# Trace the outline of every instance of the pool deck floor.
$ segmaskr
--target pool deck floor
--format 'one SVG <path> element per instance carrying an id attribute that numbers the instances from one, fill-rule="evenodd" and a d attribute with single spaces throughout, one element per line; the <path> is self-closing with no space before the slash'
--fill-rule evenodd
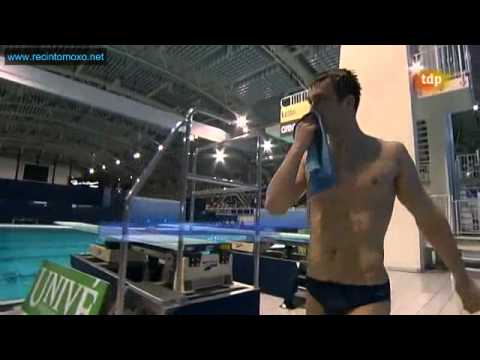
<path id="1" fill-rule="evenodd" d="M 461 311 L 458 300 L 453 291 L 449 273 L 443 272 L 413 273 L 394 271 L 389 271 L 389 275 L 391 280 L 392 294 L 392 315 L 464 315 L 465 313 Z M 261 315 L 305 315 L 305 309 L 301 307 L 291 310 L 281 308 L 282 299 L 265 294 L 261 294 Z M 18 307 L 14 309 L 6 312 L 0 313 L 0 315 L 17 315 L 22 314 Z"/>

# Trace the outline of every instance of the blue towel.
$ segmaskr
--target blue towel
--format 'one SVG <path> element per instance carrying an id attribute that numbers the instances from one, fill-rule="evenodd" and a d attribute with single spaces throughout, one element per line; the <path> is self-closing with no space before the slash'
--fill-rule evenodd
<path id="1" fill-rule="evenodd" d="M 326 190 L 332 187 L 336 184 L 336 177 L 333 160 L 326 133 L 324 130 L 320 114 L 313 112 L 318 122 L 318 129 L 314 139 L 307 152 L 306 165 L 306 170 L 309 176 L 309 193 L 312 195 Z"/>

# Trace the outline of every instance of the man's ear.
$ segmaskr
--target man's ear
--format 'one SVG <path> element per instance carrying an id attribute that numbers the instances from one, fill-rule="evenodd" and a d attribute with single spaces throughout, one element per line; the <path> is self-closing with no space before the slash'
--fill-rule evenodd
<path id="1" fill-rule="evenodd" d="M 355 97 L 353 95 L 349 95 L 345 97 L 343 101 L 344 105 L 346 105 L 348 107 L 354 108 L 355 106 Z"/>

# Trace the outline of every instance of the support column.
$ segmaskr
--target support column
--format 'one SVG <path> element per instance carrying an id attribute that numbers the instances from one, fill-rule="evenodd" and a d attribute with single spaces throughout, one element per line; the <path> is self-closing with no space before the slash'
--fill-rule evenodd
<path id="1" fill-rule="evenodd" d="M 22 151 L 20 148 L 17 155 L 16 169 L 15 176 L 15 180 L 18 180 L 19 169 L 20 165 L 21 155 Z"/>
<path id="2" fill-rule="evenodd" d="M 57 163 L 58 158 L 55 158 L 53 165 L 52 181 L 51 182 L 53 185 L 55 182 L 55 178 Z"/>
<path id="3" fill-rule="evenodd" d="M 408 60 L 407 45 L 341 45 L 340 68 L 345 68 L 355 71 L 359 78 L 362 88 L 362 96 L 357 117 L 360 127 L 365 133 L 385 140 L 402 142 L 405 146 L 414 160 L 415 158 L 414 131 L 412 101 L 408 68 Z M 396 199 L 392 218 L 385 239 L 385 263 L 387 267 L 412 271 L 420 271 L 422 261 L 420 235 L 419 231 L 412 215 Z"/>

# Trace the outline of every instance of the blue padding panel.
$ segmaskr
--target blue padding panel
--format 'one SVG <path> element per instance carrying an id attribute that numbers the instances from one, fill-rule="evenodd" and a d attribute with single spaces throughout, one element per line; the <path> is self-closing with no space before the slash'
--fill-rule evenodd
<path id="1" fill-rule="evenodd" d="M 51 223 L 54 221 L 72 221 L 93 223 L 97 224 L 103 221 L 112 221 L 121 219 L 122 199 L 122 195 L 112 192 L 112 205 L 109 207 L 102 207 L 103 189 L 92 189 L 80 186 L 69 186 L 40 183 L 25 181 L 19 181 L 0 179 L 0 222 L 10 223 L 13 218 L 31 218 L 38 219 L 39 223 Z M 34 204 L 33 201 L 40 201 L 47 202 L 47 206 L 40 204 Z M 80 207 L 72 208 L 72 204 L 83 205 L 87 205 L 90 207 Z"/>
<path id="2" fill-rule="evenodd" d="M 137 197 L 133 199 L 129 214 L 130 224 L 146 226 L 152 226 L 165 223 L 177 223 L 179 218 L 180 205 L 179 201 Z"/>
<path id="3" fill-rule="evenodd" d="M 281 215 L 272 215 L 265 209 L 261 209 L 260 223 L 262 227 L 262 230 L 272 230 L 280 228 L 285 229 L 305 229 L 309 227 L 306 209 L 302 209 L 288 210 L 287 214 Z"/>
<path id="4" fill-rule="evenodd" d="M 210 300 L 198 303 L 185 305 L 167 312 L 167 314 L 176 315 L 260 315 L 260 291 L 253 289 L 251 290 L 219 299 Z"/>
<path id="5" fill-rule="evenodd" d="M 42 183 L 26 181 L 19 181 L 4 179 L 0 179 L 0 199 L 6 199 L 18 201 L 45 201 L 55 203 L 59 203 L 93 205 L 101 206 L 102 202 L 103 194 L 103 189 L 92 189 L 87 187 L 58 185 L 46 183 Z"/>
<path id="6" fill-rule="evenodd" d="M 55 221 L 70 221 L 83 222 L 97 224 L 101 222 L 111 222 L 121 217 L 116 208 L 103 208 L 99 207 L 85 208 L 79 208 L 73 209 L 71 204 L 48 202 L 47 206 L 31 204 L 31 202 L 16 200 L 4 200 L 0 199 L 0 223 L 10 223 L 13 218 L 31 218 L 38 219 L 40 223 L 52 223 Z"/>
<path id="7" fill-rule="evenodd" d="M 193 304 L 189 304 L 167 311 L 167 314 L 176 315 L 260 315 L 260 291 L 251 288 L 250 290 L 223 298 L 205 301 Z M 97 269 L 77 256 L 71 256 L 71 264 L 73 268 L 108 282 L 111 284 L 107 303 L 111 306 L 114 302 L 116 294 L 117 279 L 105 272 Z M 132 292 L 127 291 L 125 298 L 126 306 L 131 306 L 138 302 L 139 296 Z M 127 274 L 129 278 L 132 276 Z"/>
<path id="8" fill-rule="evenodd" d="M 262 292 L 287 299 L 293 299 L 296 289 L 298 270 L 296 262 L 291 260 L 279 259 L 261 256 L 260 261 L 260 287 Z M 253 284 L 253 255 L 233 252 L 233 280 L 248 284 Z"/>
<path id="9" fill-rule="evenodd" d="M 82 260 L 79 256 L 75 255 L 71 255 L 70 260 L 71 267 L 76 270 L 80 271 L 84 273 L 105 281 L 110 284 L 110 288 L 108 294 L 106 303 L 111 306 L 115 302 L 117 287 L 117 281 L 116 277 L 112 276 L 106 272 L 98 270 L 98 269 L 92 266 L 88 263 Z"/>

